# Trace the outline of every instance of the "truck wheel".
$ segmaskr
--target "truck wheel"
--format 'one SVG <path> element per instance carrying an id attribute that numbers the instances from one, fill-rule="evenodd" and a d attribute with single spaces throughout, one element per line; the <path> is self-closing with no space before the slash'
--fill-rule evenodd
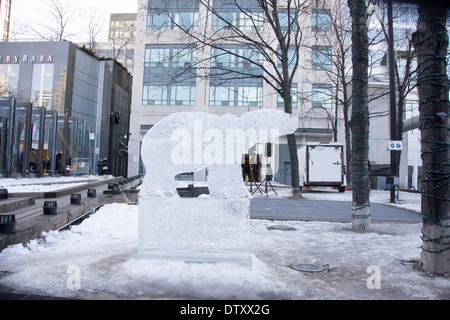
<path id="1" fill-rule="evenodd" d="M 339 186 L 338 189 L 339 192 L 342 193 L 346 191 L 346 187 L 344 186 Z"/>

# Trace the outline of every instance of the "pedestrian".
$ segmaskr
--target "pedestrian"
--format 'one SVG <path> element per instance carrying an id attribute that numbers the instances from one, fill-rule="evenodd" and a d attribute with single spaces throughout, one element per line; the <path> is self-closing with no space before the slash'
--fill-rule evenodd
<path id="1" fill-rule="evenodd" d="M 97 163 L 97 167 L 98 175 L 102 175 L 103 173 L 103 162 L 102 158 L 100 158 Z"/>
<path id="2" fill-rule="evenodd" d="M 62 152 L 58 152 L 58 154 L 56 156 L 56 171 L 58 175 L 63 175 L 64 171 L 64 164 Z"/>
<path id="3" fill-rule="evenodd" d="M 104 175 L 108 174 L 109 167 L 107 158 L 104 158 L 103 161 L 103 173 Z"/>
<path id="4" fill-rule="evenodd" d="M 32 148 L 29 154 L 29 172 L 32 173 L 34 172 L 36 168 L 36 164 L 38 156 L 36 150 L 33 148 Z"/>

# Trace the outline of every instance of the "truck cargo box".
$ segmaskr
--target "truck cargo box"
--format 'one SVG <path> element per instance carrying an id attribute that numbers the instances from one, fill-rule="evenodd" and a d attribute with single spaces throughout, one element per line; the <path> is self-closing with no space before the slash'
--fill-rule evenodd
<path id="1" fill-rule="evenodd" d="M 346 188 L 346 180 L 344 164 L 344 148 L 342 143 L 322 142 L 320 143 L 307 143 L 298 150 L 299 169 L 300 177 L 300 186 L 336 186 L 340 192 L 344 192 Z"/>

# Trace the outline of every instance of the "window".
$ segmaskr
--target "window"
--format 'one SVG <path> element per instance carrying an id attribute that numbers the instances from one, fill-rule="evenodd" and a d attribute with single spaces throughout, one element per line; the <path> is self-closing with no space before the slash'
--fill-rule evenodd
<path id="1" fill-rule="evenodd" d="M 143 85 L 143 105 L 186 105 L 190 106 L 195 105 L 195 86 L 183 86 L 179 85 L 159 86 L 149 86 Z"/>
<path id="2" fill-rule="evenodd" d="M 164 45 L 160 46 L 156 45 L 152 46 L 148 45 L 146 47 L 144 61 L 144 68 L 157 68 L 162 67 L 166 68 L 173 67 L 183 67 L 194 66 L 196 62 L 196 52 L 194 48 L 190 46 L 176 45 Z"/>
<path id="3" fill-rule="evenodd" d="M 193 29 L 197 28 L 198 24 L 198 13 L 196 12 L 179 12 L 173 14 L 173 29 L 181 29 L 185 30 L 189 29 Z"/>
<path id="4" fill-rule="evenodd" d="M 219 48 L 214 48 L 211 55 L 212 59 L 211 67 L 228 68 L 247 68 L 256 67 L 254 63 L 262 63 L 262 57 L 260 53 L 256 50 L 247 46 L 234 46 L 226 45 Z"/>
<path id="5" fill-rule="evenodd" d="M 168 87 L 164 86 L 145 86 L 144 84 L 143 91 L 143 105 L 163 105 L 167 104 L 168 91 Z"/>
<path id="6" fill-rule="evenodd" d="M 166 30 L 189 29 L 196 29 L 198 26 L 198 9 L 199 1 L 175 0 L 166 1 L 158 0 L 154 1 L 150 0 L 148 1 L 147 26 L 147 30 Z"/>
<path id="7" fill-rule="evenodd" d="M 147 19 L 147 30 L 152 30 L 169 29 L 170 24 L 170 20 L 166 13 L 150 13 L 149 11 Z"/>
<path id="8" fill-rule="evenodd" d="M 396 23 L 404 23 L 417 24 L 418 18 L 418 7 L 416 6 L 399 6 L 394 4 L 393 7 L 393 22 Z"/>
<path id="9" fill-rule="evenodd" d="M 256 107 L 262 107 L 262 86 L 241 86 L 236 84 L 232 86 L 211 86 L 210 91 L 210 106 L 233 106 Z"/>
<path id="10" fill-rule="evenodd" d="M 262 30 L 264 23 L 264 16 L 260 10 L 257 0 L 250 0 L 234 2 L 234 1 L 215 0 L 213 3 L 212 28 L 214 30 L 229 29 L 232 27 L 238 28 L 240 30 Z"/>
<path id="11" fill-rule="evenodd" d="M 240 68 L 244 68 L 255 67 L 255 66 L 252 62 L 257 63 L 261 63 L 262 59 L 261 54 L 257 51 L 251 48 L 247 47 L 240 47 L 238 50 L 238 57 L 237 61 L 239 69 Z"/>
<path id="12" fill-rule="evenodd" d="M 278 18 L 279 16 L 280 25 L 282 30 L 286 30 L 288 29 L 293 30 L 297 30 L 298 28 L 298 23 L 296 20 L 296 9 L 295 10 L 294 8 L 290 10 L 286 9 L 279 9 Z"/>
<path id="13" fill-rule="evenodd" d="M 323 108 L 330 109 L 332 106 L 332 99 L 333 95 L 332 91 L 332 87 L 331 85 L 321 84 L 313 84 L 312 87 L 312 108 Z"/>
<path id="14" fill-rule="evenodd" d="M 145 50 L 144 65 L 144 75 L 142 101 L 142 105 L 195 105 L 196 61 L 196 51 L 193 46 L 177 45 L 147 45 Z"/>
<path id="15" fill-rule="evenodd" d="M 312 18 L 311 22 L 312 30 L 318 32 L 327 32 L 331 31 L 331 21 L 330 10 L 324 10 L 316 9 L 318 10 L 313 10 L 312 14 Z"/>
<path id="16" fill-rule="evenodd" d="M 264 25 L 264 17 L 263 13 L 259 12 L 240 12 L 239 15 L 239 25 L 241 30 L 262 30 Z"/>
<path id="17" fill-rule="evenodd" d="M 44 107 L 50 108 L 52 102 L 53 84 L 53 80 L 54 64 L 34 64 L 33 67 L 32 82 L 31 97 L 31 101 L 35 106 Z"/>
<path id="18" fill-rule="evenodd" d="M 196 51 L 191 48 L 193 47 L 189 47 L 177 48 L 176 47 L 172 49 L 172 53 L 171 58 L 173 68 L 174 67 L 193 67 L 196 62 Z"/>
<path id="19" fill-rule="evenodd" d="M 261 53 L 253 47 L 246 45 L 224 45 L 219 48 L 212 49 L 211 54 L 210 93 L 210 106 L 245 106 L 249 107 L 256 106 L 262 107 L 262 79 L 261 77 L 263 70 L 255 64 L 262 63 L 263 59 Z"/>
<path id="20" fill-rule="evenodd" d="M 19 78 L 19 74 L 20 64 L 5 64 L 0 66 L 0 96 L 6 97 L 11 96 L 17 95 Z"/>
<path id="21" fill-rule="evenodd" d="M 212 26 L 213 30 L 230 29 L 232 25 L 233 26 L 237 27 L 237 17 L 236 19 L 237 13 L 235 12 L 227 11 L 223 11 L 217 14 L 216 16 L 215 13 L 212 18 Z"/>
<path id="22" fill-rule="evenodd" d="M 190 47 L 172 45 L 168 46 L 146 46 L 144 69 L 144 80 L 142 102 L 143 105 L 195 105 L 195 68 L 191 68 L 196 64 L 196 52 Z"/>
<path id="23" fill-rule="evenodd" d="M 292 108 L 297 108 L 298 104 L 298 98 L 297 100 L 298 94 L 298 88 L 297 84 L 292 84 L 291 90 L 292 104 Z M 277 107 L 283 107 L 284 109 L 284 101 L 280 94 L 277 94 Z"/>
<path id="24" fill-rule="evenodd" d="M 210 105 L 213 106 L 224 106 L 235 105 L 234 98 L 234 87 L 229 87 L 223 86 L 225 87 L 211 87 L 210 92 Z"/>
<path id="25" fill-rule="evenodd" d="M 170 100 L 168 104 L 173 105 L 195 105 L 195 86 L 171 86 L 170 88 L 169 86 L 170 92 Z"/>
<path id="26" fill-rule="evenodd" d="M 145 52 L 144 68 L 153 67 L 167 67 L 169 66 L 170 54 L 170 50 L 168 47 L 164 48 L 152 48 L 147 46 Z"/>
<path id="27" fill-rule="evenodd" d="M 331 53 L 332 53 L 331 47 L 323 46 L 314 46 L 312 49 L 312 65 L 313 69 L 320 70 L 330 70 L 332 67 Z"/>
<path id="28" fill-rule="evenodd" d="M 238 107 L 239 106 L 250 107 L 261 107 L 262 105 L 262 89 L 263 88 L 259 87 L 241 86 L 243 87 L 238 87 L 237 102 Z"/>
<path id="29" fill-rule="evenodd" d="M 228 68 L 234 66 L 235 56 L 223 50 L 217 49 L 212 49 L 211 59 L 212 63 L 211 62 L 211 67 Z"/>

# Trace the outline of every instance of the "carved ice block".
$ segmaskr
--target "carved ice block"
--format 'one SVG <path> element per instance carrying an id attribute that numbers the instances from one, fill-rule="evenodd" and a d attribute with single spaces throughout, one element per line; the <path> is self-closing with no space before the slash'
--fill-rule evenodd
<path id="1" fill-rule="evenodd" d="M 248 221 L 249 203 L 249 198 L 231 199 L 197 198 L 152 198 L 140 200 L 140 211 L 145 207 L 147 213 L 139 215 L 139 256 L 159 260 L 178 260 L 190 262 L 230 262 L 242 264 L 251 264 L 251 257 L 249 253 L 246 230 Z"/>
<path id="2" fill-rule="evenodd" d="M 242 154 L 247 153 L 248 149 L 259 143 L 269 142 L 276 143 L 279 136 L 294 132 L 298 126 L 298 118 L 280 111 L 270 110 L 256 110 L 238 117 L 228 114 L 221 116 L 205 113 L 176 113 L 166 117 L 149 130 L 143 140 L 141 151 L 142 160 L 146 168 L 146 175 L 141 186 L 139 197 L 139 220 L 138 259 L 176 260 L 195 262 L 231 262 L 243 264 L 251 264 L 251 254 L 248 249 L 247 236 L 247 224 L 249 217 L 249 193 L 242 178 L 241 168 Z M 177 192 L 174 178 L 176 174 L 196 171 L 208 167 L 208 179 L 209 197 L 189 198 L 180 198 Z"/>

